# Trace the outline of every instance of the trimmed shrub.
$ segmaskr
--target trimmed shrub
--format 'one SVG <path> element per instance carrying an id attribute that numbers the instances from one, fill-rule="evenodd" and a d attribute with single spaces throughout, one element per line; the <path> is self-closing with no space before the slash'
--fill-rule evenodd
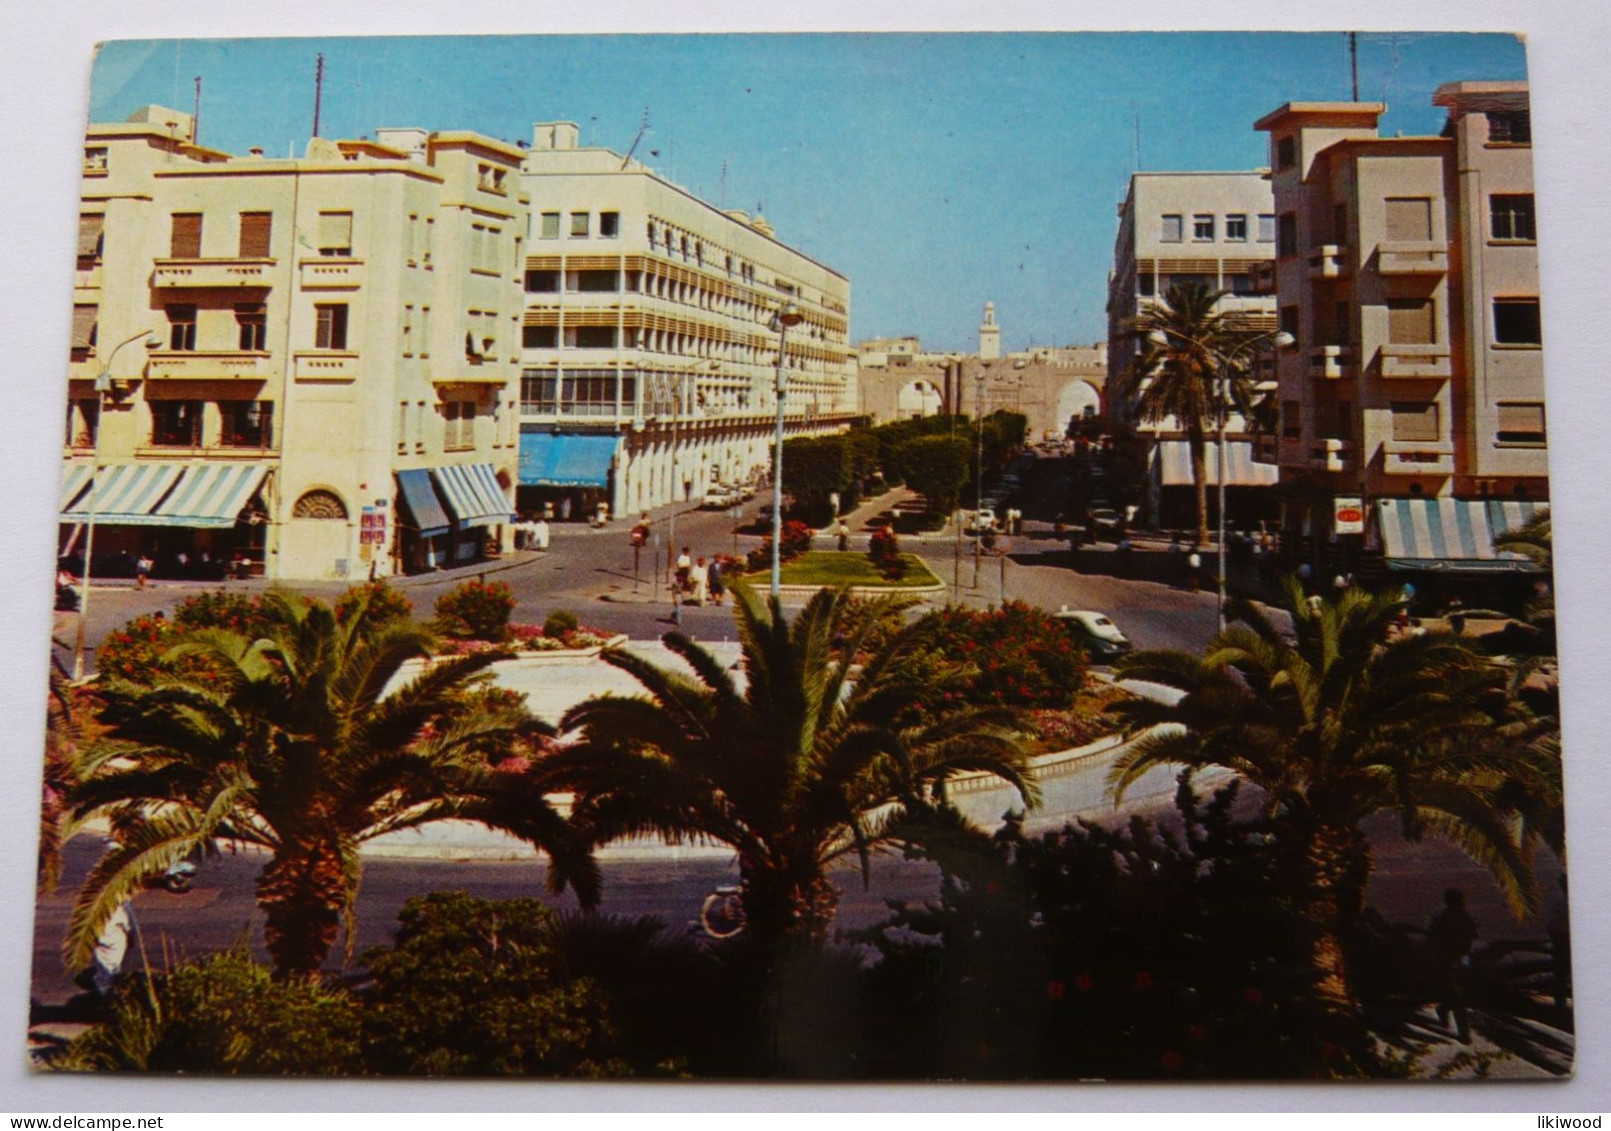
<path id="1" fill-rule="evenodd" d="M 928 644 L 916 651 L 915 660 L 927 655 L 947 663 L 969 665 L 977 670 L 970 694 L 980 702 L 998 702 L 1017 707 L 1053 709 L 1067 708 L 1085 684 L 1087 663 L 1083 650 L 1072 640 L 1066 628 L 1047 612 L 1018 601 L 1008 601 L 1004 607 L 986 610 L 951 607 L 928 614 L 923 621 L 929 631 Z"/>
<path id="2" fill-rule="evenodd" d="M 907 564 L 901 554 L 896 536 L 892 528 L 885 526 L 875 531 L 871 538 L 868 555 L 875 567 L 888 580 L 898 580 L 906 574 Z"/>
<path id="3" fill-rule="evenodd" d="M 503 582 L 472 579 L 461 584 L 441 596 L 436 603 L 434 624 L 438 631 L 454 638 L 501 642 L 506 636 L 516 601 L 509 586 Z"/>
<path id="4" fill-rule="evenodd" d="M 780 547 L 780 562 L 787 562 L 810 550 L 814 533 L 810 526 L 798 520 L 788 520 L 783 523 Z M 772 541 L 769 535 L 757 548 L 749 552 L 746 558 L 746 566 L 751 572 L 770 569 Z"/>
<path id="5" fill-rule="evenodd" d="M 543 628 L 544 635 L 555 638 L 562 638 L 580 628 L 580 622 L 576 615 L 568 610 L 562 609 L 556 609 L 551 612 L 544 621 Z"/>
<path id="6" fill-rule="evenodd" d="M 103 638 L 95 653 L 95 667 L 101 675 L 136 681 L 149 674 L 156 665 L 161 655 L 177 642 L 180 634 L 169 620 L 152 614 L 142 614 Z"/>
<path id="7" fill-rule="evenodd" d="M 382 581 L 375 581 L 347 589 L 336 601 L 333 607 L 337 620 L 343 623 L 361 607 L 365 608 L 375 624 L 411 617 L 414 605 L 403 594 Z"/>
<path id="8" fill-rule="evenodd" d="M 267 624 L 259 597 L 221 590 L 214 590 L 193 595 L 180 602 L 175 608 L 172 620 L 175 626 L 181 629 L 221 628 L 255 637 Z"/>

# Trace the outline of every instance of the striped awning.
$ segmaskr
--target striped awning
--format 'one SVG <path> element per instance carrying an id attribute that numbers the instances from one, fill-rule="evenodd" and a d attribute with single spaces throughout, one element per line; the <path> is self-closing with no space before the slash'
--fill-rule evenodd
<path id="1" fill-rule="evenodd" d="M 183 527 L 223 529 L 233 528 L 241 512 L 261 486 L 269 470 L 268 465 L 218 462 L 188 464 L 180 482 L 152 512 L 153 518 L 162 520 L 163 524 Z"/>
<path id="2" fill-rule="evenodd" d="M 1226 486 L 1273 486 L 1279 481 L 1279 467 L 1274 464 L 1257 463 L 1253 459 L 1253 444 L 1244 440 L 1230 440 L 1225 444 L 1229 474 Z M 1189 442 L 1184 440 L 1166 440 L 1156 445 L 1160 485 L 1165 487 L 1194 485 Z M 1219 444 L 1212 440 L 1205 445 L 1206 481 L 1208 485 L 1217 485 L 1219 481 Z"/>
<path id="3" fill-rule="evenodd" d="M 62 464 L 61 489 L 59 499 L 59 511 L 65 515 L 72 507 L 72 505 L 87 489 L 93 474 L 93 465 L 87 462 L 69 463 Z"/>
<path id="4" fill-rule="evenodd" d="M 95 478 L 93 491 L 85 490 L 72 507 L 63 509 L 60 519 L 65 522 L 88 522 L 93 515 L 94 522 L 115 525 L 183 525 L 152 513 L 184 475 L 185 465 L 169 463 L 106 464 Z"/>
<path id="5" fill-rule="evenodd" d="M 501 524 L 511 521 L 511 505 L 506 494 L 497 481 L 496 473 L 491 464 L 480 463 L 433 468 L 431 474 L 444 500 L 461 526 L 484 526 Z"/>
<path id="6" fill-rule="evenodd" d="M 1377 509 L 1384 554 L 1391 569 L 1451 572 L 1537 571 L 1537 567 L 1521 555 L 1497 552 L 1494 548 L 1494 530 L 1490 520 L 1490 507 L 1523 506 L 1527 504 L 1491 503 L 1479 500 L 1435 499 L 1379 499 Z"/>
<path id="7" fill-rule="evenodd" d="M 1547 501 L 1495 501 L 1491 500 L 1486 503 L 1490 527 L 1496 540 L 1502 539 L 1504 535 L 1520 530 L 1540 512 L 1548 510 L 1550 505 Z"/>

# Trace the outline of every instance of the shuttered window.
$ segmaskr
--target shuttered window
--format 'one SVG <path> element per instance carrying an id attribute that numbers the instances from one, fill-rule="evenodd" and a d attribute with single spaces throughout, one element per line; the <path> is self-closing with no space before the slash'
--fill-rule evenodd
<path id="1" fill-rule="evenodd" d="M 98 306 L 91 304 L 73 306 L 72 344 L 72 350 L 90 350 L 96 345 Z"/>
<path id="2" fill-rule="evenodd" d="M 179 213 L 172 216 L 170 251 L 170 257 L 176 259 L 195 259 L 201 257 L 202 215 L 198 213 Z"/>
<path id="3" fill-rule="evenodd" d="M 319 213 L 317 233 L 319 255 L 324 256 L 350 256 L 352 252 L 352 230 L 353 213 L 346 211 L 340 212 L 323 212 Z"/>
<path id="4" fill-rule="evenodd" d="M 348 308 L 346 304 L 318 304 L 316 308 L 316 332 L 315 347 L 319 349 L 342 350 L 347 349 Z"/>
<path id="5" fill-rule="evenodd" d="M 1541 444 L 1545 443 L 1545 412 L 1543 403 L 1502 403 L 1497 406 L 1497 440 L 1502 443 Z"/>
<path id="6" fill-rule="evenodd" d="M 1388 340 L 1393 343 L 1406 344 L 1432 344 L 1436 341 L 1433 299 L 1388 299 L 1389 331 Z"/>
<path id="7" fill-rule="evenodd" d="M 78 258 L 99 260 L 102 256 L 104 225 L 104 214 L 82 214 L 79 219 L 77 254 Z"/>
<path id="8" fill-rule="evenodd" d="M 1438 404 L 1434 401 L 1393 401 L 1391 405 L 1392 439 L 1396 441 L 1421 442 L 1431 442 L 1443 439 Z"/>
<path id="9" fill-rule="evenodd" d="M 264 212 L 242 212 L 240 216 L 239 253 L 240 258 L 268 258 L 271 254 L 270 250 L 272 227 L 272 213 Z"/>
<path id="10" fill-rule="evenodd" d="M 1427 198 L 1389 198 L 1385 201 L 1386 211 L 1386 238 L 1392 242 L 1424 242 L 1432 239 L 1431 218 L 1431 200 Z"/>

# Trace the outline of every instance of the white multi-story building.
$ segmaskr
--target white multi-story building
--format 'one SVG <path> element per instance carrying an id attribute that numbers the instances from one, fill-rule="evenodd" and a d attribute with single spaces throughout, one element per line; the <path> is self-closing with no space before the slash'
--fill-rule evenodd
<path id="1" fill-rule="evenodd" d="M 854 354 L 848 343 L 849 283 L 845 276 L 780 242 L 763 217 L 719 209 L 662 178 L 641 163 L 607 149 L 580 147 L 575 123 L 539 123 L 522 167 L 522 186 L 533 202 L 524 271 L 520 396 L 520 498 L 522 509 L 549 506 L 562 517 L 596 513 L 599 503 L 619 514 L 702 497 L 711 485 L 758 480 L 770 465 L 780 334 L 773 321 L 787 303 L 802 317 L 786 334 L 786 434 L 793 437 L 843 429 L 857 411 Z"/>
<path id="2" fill-rule="evenodd" d="M 1119 223 L 1108 293 L 1108 371 L 1110 388 L 1143 351 L 1144 344 L 1126 335 L 1133 320 L 1148 306 L 1159 301 L 1173 284 L 1196 283 L 1223 294 L 1218 309 L 1249 331 L 1274 331 L 1277 327 L 1274 300 L 1255 292 L 1255 274 L 1274 257 L 1275 220 L 1270 183 L 1262 171 L 1230 172 L 1143 172 L 1132 175 L 1124 201 L 1118 207 Z M 1134 433 L 1146 459 L 1149 514 L 1157 521 L 1184 523 L 1192 481 L 1188 446 L 1178 420 L 1150 422 L 1138 419 L 1134 405 L 1110 396 L 1106 405 L 1109 422 L 1117 431 Z M 1277 475 L 1252 461 L 1252 442 L 1239 415 L 1229 420 L 1227 487 L 1273 487 Z M 1261 509 L 1237 490 L 1229 500 L 1252 515 Z M 1212 444 L 1208 456 L 1209 483 L 1218 482 L 1218 450 Z"/>

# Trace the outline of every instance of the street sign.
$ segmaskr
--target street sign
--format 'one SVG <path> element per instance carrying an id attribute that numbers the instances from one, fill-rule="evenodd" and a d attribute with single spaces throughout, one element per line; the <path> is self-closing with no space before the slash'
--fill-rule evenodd
<path id="1" fill-rule="evenodd" d="M 1338 496 L 1334 500 L 1334 529 L 1336 534 L 1364 534 L 1364 515 L 1363 498 Z"/>

